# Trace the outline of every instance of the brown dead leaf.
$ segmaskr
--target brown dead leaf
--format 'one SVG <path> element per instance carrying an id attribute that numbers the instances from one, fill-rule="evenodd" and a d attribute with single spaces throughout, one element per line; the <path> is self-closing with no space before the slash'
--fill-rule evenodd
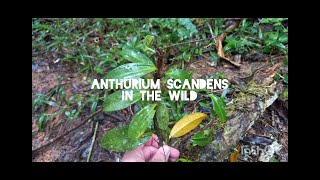
<path id="1" fill-rule="evenodd" d="M 217 45 L 217 50 L 219 57 L 227 61 L 237 67 L 239 67 L 242 65 L 240 64 L 230 60 L 229 58 L 225 57 L 225 55 L 223 49 L 222 43 L 221 39 L 223 38 L 218 38 Z"/>
<path id="2" fill-rule="evenodd" d="M 237 162 L 238 157 L 240 153 L 240 144 L 238 144 L 236 149 L 238 149 L 230 155 L 229 162 Z"/>
<path id="3" fill-rule="evenodd" d="M 221 34 L 217 39 L 217 46 L 216 44 L 217 53 L 219 56 L 221 58 L 227 61 L 237 67 L 239 67 L 242 65 L 240 64 L 230 60 L 229 58 L 225 57 L 224 50 L 223 52 L 223 47 L 222 43 L 225 38 L 227 35 L 227 33 L 225 32 Z M 239 25 L 239 22 L 237 22 L 233 24 L 226 29 L 227 30 L 231 30 L 235 28 Z"/>

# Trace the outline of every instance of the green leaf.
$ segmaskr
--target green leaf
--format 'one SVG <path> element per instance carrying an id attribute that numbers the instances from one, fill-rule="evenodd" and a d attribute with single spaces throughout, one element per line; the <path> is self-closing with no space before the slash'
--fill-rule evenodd
<path id="1" fill-rule="evenodd" d="M 93 113 L 96 109 L 99 97 L 98 93 L 94 98 L 91 106 L 90 112 Z"/>
<path id="2" fill-rule="evenodd" d="M 224 99 L 228 91 L 229 87 L 228 87 L 224 89 L 220 97 L 223 99 Z"/>
<path id="3" fill-rule="evenodd" d="M 127 49 L 123 49 L 120 53 L 120 55 L 124 57 L 126 59 L 134 63 L 140 63 L 154 65 L 152 61 L 145 55 L 140 52 L 141 51 L 130 49 L 132 48 L 125 48 Z"/>
<path id="4" fill-rule="evenodd" d="M 133 63 L 127 63 L 129 64 L 125 64 L 118 67 L 109 72 L 105 77 L 105 79 L 133 79 L 138 78 L 142 76 L 157 70 L 157 68 L 152 64 Z"/>
<path id="5" fill-rule="evenodd" d="M 106 149 L 118 152 L 123 152 L 131 150 L 143 144 L 148 141 L 151 137 L 153 133 L 151 132 L 143 134 L 141 138 L 139 140 L 135 141 L 131 141 L 128 137 L 128 132 L 129 126 L 120 126 L 122 127 L 117 127 L 108 131 L 102 138 L 100 142 L 100 146 Z"/>
<path id="6" fill-rule="evenodd" d="M 210 94 L 209 96 L 211 97 L 213 104 L 213 108 L 220 118 L 223 124 L 226 120 L 226 114 L 224 104 L 221 98 L 214 95 L 215 94 Z"/>
<path id="7" fill-rule="evenodd" d="M 136 102 L 142 98 L 142 94 L 137 90 L 132 90 L 133 92 L 133 96 L 132 100 L 122 100 L 122 92 L 123 91 L 119 90 L 106 97 L 105 101 L 104 102 L 104 107 L 103 111 L 106 112 L 110 112 L 115 111 L 126 108 L 127 107 Z"/>
<path id="8" fill-rule="evenodd" d="M 184 158 L 180 158 L 176 161 L 179 162 L 192 162 L 194 161 Z"/>
<path id="9" fill-rule="evenodd" d="M 69 117 L 71 114 L 69 111 L 65 111 L 65 115 Z"/>
<path id="10" fill-rule="evenodd" d="M 129 139 L 134 140 L 136 140 L 140 138 L 144 133 L 147 129 L 149 127 L 150 127 L 153 121 L 153 118 L 155 114 L 155 110 L 154 109 L 156 106 L 156 104 L 150 104 L 139 111 L 133 118 L 129 125 L 128 134 Z"/>
<path id="11" fill-rule="evenodd" d="M 163 103 L 159 103 L 157 106 L 156 113 L 157 121 L 160 129 L 164 130 L 168 129 L 169 121 L 169 112 L 167 106 Z"/>
<path id="12" fill-rule="evenodd" d="M 147 35 L 143 41 L 144 45 L 148 47 L 150 47 L 151 44 L 154 38 L 154 36 L 148 35 Z"/>
<path id="13" fill-rule="evenodd" d="M 210 130 L 205 130 L 203 131 L 202 131 L 192 136 L 191 140 L 193 144 L 193 146 L 199 145 L 197 146 L 203 147 L 209 144 L 211 140 L 212 136 L 212 134 Z"/>
<path id="14" fill-rule="evenodd" d="M 284 33 L 282 34 L 281 35 L 278 40 L 279 40 L 279 42 L 283 43 L 287 43 L 288 41 L 288 34 Z"/>
<path id="15" fill-rule="evenodd" d="M 281 77 L 277 74 L 273 77 L 275 80 L 279 80 Z"/>
<path id="16" fill-rule="evenodd" d="M 284 59 L 284 63 L 287 68 L 288 66 L 288 57 L 287 55 Z"/>
<path id="17" fill-rule="evenodd" d="M 42 113 L 38 121 L 38 126 L 39 130 L 42 130 L 43 126 L 44 122 L 45 123 L 47 119 L 47 117 L 45 113 Z"/>
<path id="18" fill-rule="evenodd" d="M 288 84 L 288 74 L 284 74 L 286 75 L 283 75 L 284 79 L 284 82 Z"/>
<path id="19" fill-rule="evenodd" d="M 269 23 L 271 21 L 269 19 L 271 18 L 263 18 L 261 21 L 261 23 Z"/>
<path id="20" fill-rule="evenodd" d="M 55 102 L 51 101 L 46 101 L 46 104 L 50 105 L 48 106 L 53 106 L 57 107 L 59 105 Z"/>
<path id="21" fill-rule="evenodd" d="M 199 102 L 200 106 L 202 106 L 208 109 L 211 107 L 207 104 L 202 102 Z"/>
<path id="22" fill-rule="evenodd" d="M 151 45 L 154 38 L 154 36 L 148 35 L 147 35 L 143 41 L 144 47 L 145 45 L 144 51 L 147 51 L 148 50 L 154 53 L 156 52 L 154 50 L 150 48 L 150 44 Z"/>
<path id="23" fill-rule="evenodd" d="M 166 74 L 166 75 L 175 79 L 180 79 L 182 82 L 182 84 L 185 79 L 186 79 L 190 80 L 191 78 L 191 74 L 188 72 L 182 69 L 171 69 L 167 71 Z"/>

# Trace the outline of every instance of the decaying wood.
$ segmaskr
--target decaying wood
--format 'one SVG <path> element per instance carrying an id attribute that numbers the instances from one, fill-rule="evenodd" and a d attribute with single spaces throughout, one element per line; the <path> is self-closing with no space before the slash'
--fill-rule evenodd
<path id="1" fill-rule="evenodd" d="M 197 160 L 200 161 L 212 162 L 215 161 L 226 161 L 230 154 L 232 149 L 236 148 L 236 147 L 240 140 L 246 133 L 254 123 L 274 101 L 278 98 L 278 94 L 280 94 L 280 89 L 281 84 L 278 84 L 270 78 L 270 81 L 261 81 L 261 78 L 266 78 L 263 76 L 258 76 L 247 85 L 245 90 L 238 97 L 234 97 L 234 104 L 228 107 L 227 121 L 224 126 L 224 128 L 217 132 L 214 137 L 212 142 L 203 149 L 201 151 L 198 156 Z M 269 72 L 266 69 L 265 73 Z"/>

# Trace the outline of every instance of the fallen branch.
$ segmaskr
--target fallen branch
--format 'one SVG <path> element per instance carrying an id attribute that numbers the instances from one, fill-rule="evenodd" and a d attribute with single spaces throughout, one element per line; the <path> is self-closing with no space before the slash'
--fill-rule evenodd
<path id="1" fill-rule="evenodd" d="M 253 94 L 249 93 L 245 93 L 245 95 L 237 98 L 233 98 L 234 102 L 232 106 L 228 106 L 227 108 L 235 107 L 234 111 L 233 111 L 227 115 L 227 120 L 223 127 L 223 130 L 217 130 L 212 141 L 209 145 L 202 149 L 198 154 L 196 158 L 197 160 L 205 162 L 220 162 L 224 161 L 229 158 L 230 153 L 232 149 L 236 147 L 240 140 L 252 126 L 255 122 L 272 103 L 277 99 L 279 94 L 281 90 L 280 83 L 278 88 L 275 81 L 266 88 L 261 84 L 259 88 L 262 89 L 261 94 L 259 93 Z M 254 83 L 250 85 L 247 85 L 257 88 L 258 84 Z M 251 81 L 257 82 L 257 79 Z M 265 78 L 261 74 L 261 78 Z M 243 108 L 236 108 L 241 107 Z"/>
<path id="2" fill-rule="evenodd" d="M 92 151 L 94 144 L 95 140 L 98 127 L 99 123 L 97 120 L 95 127 L 94 133 L 91 144 L 89 152 L 87 159 L 87 162 L 90 162 L 90 158 L 91 158 Z"/>
<path id="3" fill-rule="evenodd" d="M 54 142 L 58 140 L 67 135 L 76 129 L 82 126 L 83 125 L 92 118 L 96 115 L 102 111 L 102 108 L 99 109 L 93 113 L 83 120 L 82 121 L 80 124 L 73 128 L 69 130 L 57 137 L 50 140 L 50 141 L 43 145 L 33 150 L 32 149 L 32 154 L 33 154 L 50 145 Z"/>

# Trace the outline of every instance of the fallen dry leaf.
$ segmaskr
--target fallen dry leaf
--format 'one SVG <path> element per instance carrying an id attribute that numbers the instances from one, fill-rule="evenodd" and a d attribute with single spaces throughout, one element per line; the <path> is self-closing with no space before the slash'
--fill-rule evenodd
<path id="1" fill-rule="evenodd" d="M 222 43 L 225 38 L 227 35 L 227 33 L 225 32 L 221 34 L 217 39 L 217 43 L 216 47 L 218 56 L 223 59 L 227 61 L 237 67 L 239 67 L 242 65 L 240 64 L 230 60 L 229 58 L 225 57 L 224 50 L 223 52 L 223 47 Z M 231 30 L 235 28 L 239 25 L 239 22 L 235 23 L 228 27 L 226 30 Z"/>
<path id="2" fill-rule="evenodd" d="M 208 117 L 207 115 L 203 113 L 197 112 L 198 113 L 193 113 L 186 116 L 181 119 L 175 124 L 170 133 L 170 134 L 169 138 L 173 137 L 176 138 L 184 135 L 197 127 L 204 119 Z"/>
<path id="3" fill-rule="evenodd" d="M 236 149 L 237 149 L 235 152 L 231 153 L 229 160 L 229 162 L 237 162 L 238 157 L 240 153 L 240 144 L 238 144 Z"/>

